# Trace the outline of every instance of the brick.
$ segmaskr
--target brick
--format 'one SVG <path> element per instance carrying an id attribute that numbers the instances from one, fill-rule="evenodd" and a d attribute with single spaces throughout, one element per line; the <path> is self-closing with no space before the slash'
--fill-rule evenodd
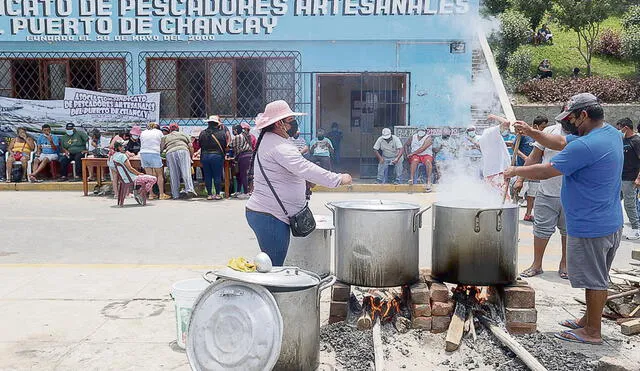
<path id="1" fill-rule="evenodd" d="M 535 308 L 535 293 L 534 289 L 528 286 L 505 286 L 502 292 L 504 303 L 506 308 L 522 308 L 524 309 Z"/>
<path id="2" fill-rule="evenodd" d="M 330 304 L 330 316 L 337 316 L 346 317 L 348 309 L 348 303 L 344 302 L 338 302 L 332 301 Z"/>
<path id="3" fill-rule="evenodd" d="M 430 304 L 412 304 L 411 306 L 412 318 L 415 317 L 430 317 L 432 314 L 431 308 Z"/>
<path id="4" fill-rule="evenodd" d="M 537 330 L 537 324 L 535 323 L 521 323 L 513 322 L 511 323 L 507 323 L 506 328 L 507 326 L 507 330 L 510 334 L 517 335 L 521 335 L 535 333 Z"/>
<path id="5" fill-rule="evenodd" d="M 433 279 L 431 275 L 431 269 L 429 268 L 420 268 L 419 273 L 420 281 L 428 284 L 430 286 L 433 281 Z"/>
<path id="6" fill-rule="evenodd" d="M 419 304 L 430 304 L 430 292 L 428 287 L 426 283 L 416 283 L 410 287 L 411 299 L 412 303 Z"/>
<path id="7" fill-rule="evenodd" d="M 412 329 L 419 329 L 428 330 L 428 331 L 432 329 L 432 317 L 414 317 L 412 320 Z"/>
<path id="8" fill-rule="evenodd" d="M 338 316 L 329 316 L 329 318 L 328 323 L 331 324 L 335 323 L 342 322 L 346 319 L 346 317 Z"/>
<path id="9" fill-rule="evenodd" d="M 505 308 L 505 318 L 507 323 L 513 322 L 528 323 L 537 323 L 537 309 L 527 309 Z"/>
<path id="10" fill-rule="evenodd" d="M 638 250 L 633 250 L 632 253 L 632 259 L 636 260 L 640 260 L 640 249 L 636 249 Z"/>
<path id="11" fill-rule="evenodd" d="M 453 312 L 455 304 L 452 300 L 450 300 L 446 302 L 433 302 L 431 308 L 431 312 L 433 316 L 450 316 Z"/>
<path id="12" fill-rule="evenodd" d="M 340 282 L 336 282 L 332 287 L 332 299 L 333 301 L 342 302 L 348 302 L 350 295 L 351 290 L 351 286 Z"/>
<path id="13" fill-rule="evenodd" d="M 449 299 L 449 290 L 445 284 L 437 282 L 433 282 L 431 285 L 430 289 L 430 293 L 432 301 L 433 302 L 447 302 Z"/>
<path id="14" fill-rule="evenodd" d="M 432 316 L 432 325 L 431 332 L 434 333 L 440 333 L 445 332 L 447 331 L 451 321 L 451 318 L 448 316 Z"/>

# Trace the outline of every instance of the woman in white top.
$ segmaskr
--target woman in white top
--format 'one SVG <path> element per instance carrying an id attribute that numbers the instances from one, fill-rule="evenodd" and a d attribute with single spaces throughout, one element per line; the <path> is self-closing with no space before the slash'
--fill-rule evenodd
<path id="1" fill-rule="evenodd" d="M 407 145 L 409 147 L 408 156 L 410 164 L 410 175 L 409 184 L 413 184 L 416 170 L 420 163 L 424 164 L 427 174 L 427 180 L 426 191 L 430 192 L 432 188 L 432 172 L 433 152 L 431 147 L 433 143 L 431 136 L 427 135 L 425 128 L 419 128 L 419 130 L 408 140 Z"/>
<path id="2" fill-rule="evenodd" d="M 159 190 L 159 198 L 163 200 L 172 198 L 164 193 L 164 187 L 163 164 L 160 154 L 161 148 L 161 141 L 164 136 L 157 123 L 153 122 L 147 125 L 147 130 L 143 131 L 140 136 L 141 148 L 139 153 L 141 160 L 142 167 L 144 168 L 146 174 L 156 176 Z M 153 194 L 151 194 L 149 199 L 155 198 Z"/>

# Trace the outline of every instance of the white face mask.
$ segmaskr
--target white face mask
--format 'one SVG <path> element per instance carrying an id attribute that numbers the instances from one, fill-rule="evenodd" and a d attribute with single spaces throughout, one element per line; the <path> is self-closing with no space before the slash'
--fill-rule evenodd
<path id="1" fill-rule="evenodd" d="M 131 138 L 136 140 L 140 137 L 138 135 L 132 135 Z"/>
<path id="2" fill-rule="evenodd" d="M 476 136 L 476 132 L 474 131 L 469 131 L 471 132 L 467 132 L 468 136 L 472 138 L 474 138 Z"/>
<path id="3" fill-rule="evenodd" d="M 422 130 L 421 130 L 417 132 L 418 136 L 421 137 L 425 136 L 426 134 L 426 132 Z"/>
<path id="4" fill-rule="evenodd" d="M 74 131 L 72 130 L 66 130 L 66 132 L 65 130 L 66 134 L 70 136 L 73 135 Z"/>

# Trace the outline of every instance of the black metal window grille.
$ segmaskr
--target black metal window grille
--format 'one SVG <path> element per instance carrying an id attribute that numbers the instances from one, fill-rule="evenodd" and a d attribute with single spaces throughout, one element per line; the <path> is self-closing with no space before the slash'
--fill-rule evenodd
<path id="1" fill-rule="evenodd" d="M 226 52 L 198 52 L 140 53 L 140 65 L 146 67 L 141 76 L 141 87 L 146 87 L 146 92 L 161 92 L 161 118 L 193 121 L 214 114 L 233 120 L 252 119 L 263 110 L 266 103 L 280 99 L 287 101 L 292 108 L 303 100 L 303 77 L 299 74 L 300 60 L 298 52 L 287 52 L 230 51 Z"/>
<path id="2" fill-rule="evenodd" d="M 6 52 L 0 54 L 0 96 L 24 99 L 39 100 L 58 100 L 64 98 L 64 87 L 70 87 L 115 94 L 127 94 L 133 90 L 132 83 L 131 53 L 18 53 Z"/>

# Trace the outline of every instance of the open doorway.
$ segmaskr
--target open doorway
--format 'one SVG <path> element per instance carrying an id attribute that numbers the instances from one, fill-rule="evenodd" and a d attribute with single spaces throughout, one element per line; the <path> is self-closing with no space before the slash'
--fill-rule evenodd
<path id="1" fill-rule="evenodd" d="M 408 109 L 408 73 L 338 73 L 334 74 L 317 74 L 317 88 L 318 108 L 316 118 L 316 129 L 324 129 L 331 139 L 332 124 L 342 132 L 342 140 L 334 144 L 336 155 L 334 159 L 334 170 L 346 172 L 359 179 L 375 179 L 377 172 L 377 161 L 373 151 L 373 146 L 383 128 L 406 125 Z"/>

